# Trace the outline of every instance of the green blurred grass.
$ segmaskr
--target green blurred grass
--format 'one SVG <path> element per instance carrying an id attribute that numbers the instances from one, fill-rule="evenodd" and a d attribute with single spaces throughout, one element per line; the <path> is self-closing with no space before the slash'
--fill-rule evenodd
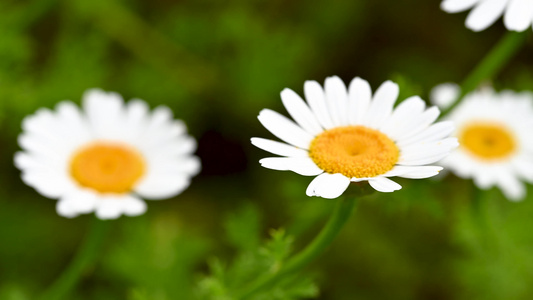
<path id="1" fill-rule="evenodd" d="M 186 121 L 192 134 L 198 138 L 203 171 L 184 194 L 164 202 L 151 202 L 146 216 L 116 220 L 100 261 L 84 277 L 72 299 L 189 299 L 194 291 L 193 285 L 207 270 L 206 259 L 216 255 L 229 262 L 236 250 L 223 237 L 225 215 L 253 202 L 262 214 L 261 239 L 267 238 L 266 228 L 284 227 L 297 236 L 295 247 L 300 248 L 318 231 L 332 204 L 329 200 L 308 198 L 303 194 L 310 178 L 260 168 L 256 161 L 267 154 L 249 145 L 250 136 L 271 136 L 255 119 L 259 111 L 266 107 L 284 112 L 278 93 L 287 86 L 302 94 L 304 80 L 313 79 L 322 82 L 326 76 L 340 75 L 346 82 L 357 75 L 369 80 L 374 89 L 387 78 L 401 83 L 401 99 L 418 93 L 425 98 L 432 86 L 445 81 L 460 82 L 505 31 L 500 23 L 479 34 L 463 28 L 465 14 L 449 15 L 439 10 L 437 1 L 410 0 L 402 1 L 263 1 L 175 1 L 5 0 L 0 3 L 0 224 L 0 299 L 34 299 L 63 270 L 83 238 L 92 217 L 84 216 L 71 220 L 56 216 L 54 201 L 42 197 L 21 182 L 12 162 L 22 119 L 40 107 L 52 107 L 61 100 L 70 99 L 78 103 L 85 89 L 95 87 L 120 92 L 127 99 L 135 97 L 148 101 L 151 106 L 168 105 L 177 117 Z M 489 192 L 482 212 L 490 217 L 480 223 L 471 203 L 472 182 L 451 178 L 417 181 L 401 181 L 403 189 L 392 194 L 377 194 L 361 201 L 355 215 L 329 251 L 310 267 L 320 275 L 321 299 L 531 299 L 532 289 L 533 243 L 532 227 L 533 198 L 516 204 L 506 201 L 496 189 Z M 533 78 L 529 43 L 493 82 L 497 88 L 530 89 Z"/>

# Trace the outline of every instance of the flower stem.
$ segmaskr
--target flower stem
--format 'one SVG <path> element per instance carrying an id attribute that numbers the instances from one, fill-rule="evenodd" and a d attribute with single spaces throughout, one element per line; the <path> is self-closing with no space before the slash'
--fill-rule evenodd
<path id="1" fill-rule="evenodd" d="M 242 300 L 247 299 L 257 292 L 267 288 L 271 287 L 284 277 L 304 267 L 312 261 L 323 252 L 333 241 L 345 224 L 354 210 L 355 198 L 349 198 L 338 199 L 332 215 L 326 225 L 310 244 L 300 252 L 292 257 L 289 261 L 276 272 L 266 274 L 253 282 L 243 290 L 236 295 L 235 299 Z"/>
<path id="2" fill-rule="evenodd" d="M 94 218 L 89 230 L 83 242 L 71 262 L 63 272 L 56 280 L 43 294 L 40 299 L 43 300 L 58 300 L 66 298 L 71 290 L 75 287 L 83 273 L 89 268 L 96 258 L 103 242 L 105 234 L 109 226 L 107 222 Z"/>
<path id="3" fill-rule="evenodd" d="M 518 51 L 525 42 L 529 34 L 529 30 L 520 33 L 509 31 L 502 38 L 483 59 L 472 71 L 462 83 L 461 92 L 460 96 L 456 99 L 454 103 L 447 108 L 442 112 L 442 116 L 446 115 L 456 107 L 461 101 L 465 95 L 477 88 L 480 83 L 484 80 L 489 79 L 495 75 Z"/>
<path id="4" fill-rule="evenodd" d="M 472 215 L 475 220 L 477 224 L 480 228 L 485 228 L 487 225 L 487 218 L 486 213 L 488 198 L 488 192 L 481 189 L 474 185 L 472 185 L 472 194 L 471 201 L 472 199 L 471 205 Z"/>
<path id="5" fill-rule="evenodd" d="M 498 224 L 499 215 L 493 206 L 498 204 L 494 202 L 489 190 L 483 190 L 473 186 L 474 191 L 472 199 L 472 216 L 475 230 L 476 230 L 479 237 L 479 242 L 478 246 L 482 249 L 487 250 L 496 246 L 501 238 Z"/>

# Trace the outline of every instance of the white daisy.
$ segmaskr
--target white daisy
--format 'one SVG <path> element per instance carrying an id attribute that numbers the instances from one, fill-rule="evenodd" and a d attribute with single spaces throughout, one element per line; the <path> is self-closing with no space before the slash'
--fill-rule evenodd
<path id="1" fill-rule="evenodd" d="M 137 99 L 125 103 L 119 94 L 93 89 L 87 91 L 83 97 L 83 111 L 79 109 L 74 103 L 67 101 L 59 103 L 54 111 L 47 109 L 39 109 L 35 114 L 25 118 L 22 125 L 23 131 L 18 140 L 22 150 L 15 155 L 15 164 L 22 172 L 23 181 L 44 196 L 59 200 L 56 207 L 58 214 L 67 217 L 74 217 L 80 214 L 95 212 L 99 219 L 116 219 L 122 214 L 132 216 L 143 214 L 146 210 L 146 204 L 140 197 L 148 199 L 162 199 L 174 196 L 180 193 L 189 185 L 191 176 L 197 174 L 200 168 L 199 159 L 191 154 L 196 148 L 196 141 L 186 133 L 186 126 L 182 121 L 174 120 L 170 109 L 166 107 L 158 107 L 151 114 L 147 103 Z"/>
<path id="2" fill-rule="evenodd" d="M 462 178 L 473 178 L 474 182 L 479 188 L 487 189 L 493 186 L 499 187 L 508 199 L 517 201 L 525 198 L 525 186 L 521 181 L 533 182 L 533 137 L 530 132 L 533 127 L 533 94 L 528 92 L 520 93 L 509 91 L 495 92 L 490 88 L 484 88 L 467 95 L 464 99 L 450 114 L 447 118 L 455 123 L 456 127 L 454 134 L 459 140 L 461 146 L 440 162 Z"/>
<path id="3" fill-rule="evenodd" d="M 466 26 L 473 31 L 481 31 L 487 28 L 504 14 L 504 24 L 508 30 L 521 32 L 524 31 L 533 24 L 533 0 L 445 0 L 441 2 L 441 7 L 445 12 L 454 13 L 464 11 L 473 8 L 466 20 Z"/>
<path id="4" fill-rule="evenodd" d="M 295 122 L 271 110 L 265 109 L 259 114 L 259 120 L 266 128 L 285 143 L 259 138 L 252 138 L 252 144 L 262 149 L 283 157 L 272 157 L 259 160 L 262 166 L 270 169 L 281 170 L 289 170 L 305 176 L 316 176 L 307 189 L 307 195 L 328 198 L 338 198 L 348 187 L 351 182 L 368 181 L 373 188 L 382 192 L 390 192 L 401 189 L 400 185 L 388 178 L 394 176 L 409 178 L 426 178 L 436 175 L 442 168 L 438 166 L 425 166 L 444 158 L 457 144 L 457 138 L 447 138 L 453 128 L 452 122 L 441 122 L 433 124 L 440 112 L 436 106 L 426 110 L 424 101 L 416 96 L 405 100 L 394 109 L 394 104 L 399 93 L 398 85 L 390 81 L 383 83 L 373 95 L 368 81 L 358 78 L 353 79 L 348 89 L 339 77 L 326 78 L 324 91 L 316 81 L 305 81 L 304 90 L 307 103 L 289 88 L 281 92 L 282 102 Z"/>

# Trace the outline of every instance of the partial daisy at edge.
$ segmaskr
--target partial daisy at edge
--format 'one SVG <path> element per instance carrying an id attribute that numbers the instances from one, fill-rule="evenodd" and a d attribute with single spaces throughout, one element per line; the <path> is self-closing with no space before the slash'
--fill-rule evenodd
<path id="1" fill-rule="evenodd" d="M 503 15 L 503 22 L 506 28 L 511 31 L 523 32 L 527 29 L 532 27 L 533 23 L 533 1 L 527 0 L 443 0 L 441 3 L 441 8 L 448 13 L 457 13 L 472 9 L 468 15 L 465 23 L 466 27 L 474 31 L 481 31 L 486 29 L 493 24 Z"/>
<path id="2" fill-rule="evenodd" d="M 494 91 L 491 87 L 486 86 L 466 95 L 461 102 L 445 119 L 455 123 L 456 128 L 452 134 L 458 138 L 460 146 L 447 157 L 443 159 L 440 163 L 459 177 L 467 179 L 473 179 L 475 185 L 482 189 L 488 189 L 495 186 L 499 188 L 508 199 L 514 201 L 522 200 L 526 195 L 526 190 L 524 182 L 533 183 L 533 136 L 531 132 L 533 125 L 533 92 L 517 92 L 506 90 L 499 92 Z M 447 83 L 436 86 L 431 93 L 431 101 L 447 106 L 445 99 L 459 97 L 460 89 L 456 85 Z M 456 97 L 450 96 L 456 92 Z"/>
<path id="3" fill-rule="evenodd" d="M 200 171 L 200 160 L 192 154 L 196 149 L 196 140 L 188 135 L 186 125 L 181 120 L 174 120 L 171 110 L 164 106 L 159 106 L 151 112 L 147 104 L 142 100 L 134 99 L 126 103 L 119 94 L 90 88 L 83 96 L 81 109 L 71 101 L 65 101 L 58 103 L 54 110 L 43 108 L 23 120 L 22 127 L 23 131 L 17 138 L 22 151 L 16 153 L 14 161 L 17 168 L 21 170 L 21 176 L 23 181 L 45 197 L 58 200 L 56 208 L 58 214 L 70 218 L 94 212 L 99 219 L 116 219 L 122 215 L 135 216 L 143 214 L 148 207 L 143 199 L 159 200 L 178 195 L 188 187 L 192 177 Z"/>
<path id="4" fill-rule="evenodd" d="M 307 196 L 317 196 L 330 199 L 339 197 L 349 186 L 351 182 L 367 181 L 375 190 L 382 192 L 391 192 L 401 189 L 400 185 L 389 177 L 399 177 L 417 179 L 432 177 L 438 174 L 442 167 L 431 165 L 447 156 L 458 144 L 457 139 L 449 136 L 454 129 L 453 123 L 449 121 L 435 123 L 440 113 L 437 107 L 426 108 L 425 102 L 418 96 L 409 97 L 394 108 L 399 92 L 399 85 L 387 80 L 373 94 L 369 82 L 357 77 L 347 87 L 339 77 L 334 76 L 326 78 L 324 88 L 317 81 L 306 81 L 304 85 L 305 102 L 296 92 L 285 88 L 281 93 L 281 99 L 292 120 L 270 109 L 263 109 L 258 117 L 261 124 L 282 142 L 261 138 L 252 138 L 252 144 L 279 157 L 269 157 L 259 160 L 262 166 L 269 169 L 294 172 L 304 176 L 314 176 L 306 191 Z"/>

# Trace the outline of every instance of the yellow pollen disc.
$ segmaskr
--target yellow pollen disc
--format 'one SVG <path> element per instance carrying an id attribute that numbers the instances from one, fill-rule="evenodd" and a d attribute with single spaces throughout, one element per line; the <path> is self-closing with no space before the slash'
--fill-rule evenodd
<path id="1" fill-rule="evenodd" d="M 471 153 L 479 158 L 487 160 L 492 160 L 501 159 L 506 157 L 513 153 L 516 148 L 515 138 L 507 128 L 498 124 L 480 123 L 474 123 L 464 127 L 459 136 L 459 143 Z"/>
<path id="2" fill-rule="evenodd" d="M 388 137 L 384 134 L 376 130 L 362 126 L 346 126 L 328 130 L 315 137 L 310 146 L 309 154 L 318 167 L 330 174 L 340 173 L 350 178 L 357 177 L 357 178 L 374 177 L 385 173 L 392 169 L 397 162 L 399 157 L 399 150 L 395 143 Z"/>
<path id="3" fill-rule="evenodd" d="M 98 142 L 82 148 L 72 158 L 70 164 L 70 172 L 72 176 L 80 185 L 97 191 L 101 193 L 115 193 L 120 194 L 129 192 L 137 181 L 141 178 L 145 171 L 145 165 L 144 158 L 136 150 L 124 145 L 114 143 Z"/>

